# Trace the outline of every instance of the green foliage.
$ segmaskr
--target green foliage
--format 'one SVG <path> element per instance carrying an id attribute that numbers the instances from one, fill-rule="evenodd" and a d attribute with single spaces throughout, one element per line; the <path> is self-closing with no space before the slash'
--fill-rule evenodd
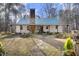
<path id="1" fill-rule="evenodd" d="M 66 40 L 65 44 L 64 45 L 64 50 L 68 50 L 73 49 L 73 43 L 71 38 L 69 36 Z"/>
<path id="2" fill-rule="evenodd" d="M 62 38 L 63 36 L 63 34 L 61 33 L 55 33 L 55 37 L 58 38 Z"/>
<path id="3" fill-rule="evenodd" d="M 0 56 L 4 55 L 5 53 L 5 51 L 4 51 L 2 43 L 0 41 Z"/>
<path id="4" fill-rule="evenodd" d="M 67 56 L 75 56 L 76 55 L 74 49 L 73 41 L 72 41 L 71 37 L 68 37 L 66 40 L 65 44 L 64 45 L 64 55 Z"/>
<path id="5" fill-rule="evenodd" d="M 68 50 L 64 52 L 64 56 L 75 56 L 76 55 L 74 50 Z"/>
<path id="6" fill-rule="evenodd" d="M 51 35 L 54 33 L 49 32 L 46 34 Z"/>
<path id="7" fill-rule="evenodd" d="M 26 38 L 31 37 L 33 36 L 29 33 L 30 34 L 23 34 L 19 37 Z"/>

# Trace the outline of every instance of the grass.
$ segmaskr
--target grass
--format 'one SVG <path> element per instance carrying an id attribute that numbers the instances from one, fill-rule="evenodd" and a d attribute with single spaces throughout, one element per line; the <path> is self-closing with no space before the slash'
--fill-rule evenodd
<path id="1" fill-rule="evenodd" d="M 5 39 L 0 41 L 3 43 L 5 51 L 6 51 L 6 55 L 23 55 L 21 56 L 26 55 L 31 55 L 31 50 L 30 50 L 34 45 L 33 41 L 29 38 L 27 39 L 29 40 L 25 39 L 17 39 L 13 40 L 12 39 L 10 40 Z"/>

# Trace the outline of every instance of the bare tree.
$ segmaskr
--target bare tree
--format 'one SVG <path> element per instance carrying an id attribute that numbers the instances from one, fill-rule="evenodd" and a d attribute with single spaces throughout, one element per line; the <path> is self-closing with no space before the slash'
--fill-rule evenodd
<path id="1" fill-rule="evenodd" d="M 15 26 L 14 25 L 16 24 L 17 16 L 22 14 L 25 10 L 25 6 L 23 4 L 19 3 L 0 3 L 0 31 L 6 31 L 4 32 L 10 31 L 11 24 L 12 26 L 13 24 L 12 30 L 15 31 Z M 11 14 L 14 18 L 13 20 L 11 16 Z M 20 17 L 19 16 L 19 18 L 20 18 Z"/>
<path id="2" fill-rule="evenodd" d="M 79 30 L 79 3 L 74 3 L 73 6 L 73 10 L 74 22 L 73 22 L 75 26 L 75 29 Z"/>
<path id="3" fill-rule="evenodd" d="M 13 25 L 12 28 L 15 33 L 15 26 L 17 18 L 17 15 L 23 13 L 21 12 L 25 11 L 24 6 L 23 4 L 17 3 L 8 3 L 6 4 L 5 5 L 5 17 L 6 21 L 5 24 L 5 28 L 6 30 L 4 31 L 10 31 L 11 23 Z M 15 18 L 13 21 L 12 23 L 12 18 L 11 20 L 9 16 L 11 15 L 9 14 L 13 14 Z"/>
<path id="4" fill-rule="evenodd" d="M 72 18 L 73 20 L 72 15 L 72 7 L 73 7 L 71 3 L 65 3 L 63 4 L 63 8 L 64 9 L 60 10 L 60 14 L 61 22 L 63 23 L 64 27 L 64 31 L 69 32 L 70 32 L 70 31 L 72 28 Z"/>
<path id="5" fill-rule="evenodd" d="M 0 31 L 3 31 L 5 26 L 4 24 L 5 22 L 5 16 L 4 18 L 5 14 L 5 4 L 4 3 L 0 3 Z"/>
<path id="6" fill-rule="evenodd" d="M 45 3 L 47 4 L 43 4 L 43 7 L 42 12 L 49 18 L 57 16 L 56 15 L 56 11 L 55 4 L 53 3 Z"/>

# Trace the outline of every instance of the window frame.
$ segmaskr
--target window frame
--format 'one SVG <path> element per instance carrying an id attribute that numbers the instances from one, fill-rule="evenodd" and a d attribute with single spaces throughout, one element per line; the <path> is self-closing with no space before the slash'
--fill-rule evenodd
<path id="1" fill-rule="evenodd" d="M 23 26 L 21 24 L 20 26 L 20 30 L 23 30 Z"/>

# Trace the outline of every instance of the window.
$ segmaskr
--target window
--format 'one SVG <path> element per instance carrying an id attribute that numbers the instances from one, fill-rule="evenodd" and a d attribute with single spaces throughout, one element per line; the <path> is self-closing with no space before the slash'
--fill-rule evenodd
<path id="1" fill-rule="evenodd" d="M 56 25 L 56 29 L 58 29 L 58 25 Z"/>
<path id="2" fill-rule="evenodd" d="M 12 25 L 9 26 L 12 27 Z"/>
<path id="3" fill-rule="evenodd" d="M 46 26 L 46 28 L 47 30 L 49 26 Z"/>
<path id="4" fill-rule="evenodd" d="M 24 29 L 23 28 L 21 24 L 20 26 L 20 30 Z"/>
<path id="5" fill-rule="evenodd" d="M 29 30 L 29 27 L 31 26 L 27 26 L 27 30 Z"/>

